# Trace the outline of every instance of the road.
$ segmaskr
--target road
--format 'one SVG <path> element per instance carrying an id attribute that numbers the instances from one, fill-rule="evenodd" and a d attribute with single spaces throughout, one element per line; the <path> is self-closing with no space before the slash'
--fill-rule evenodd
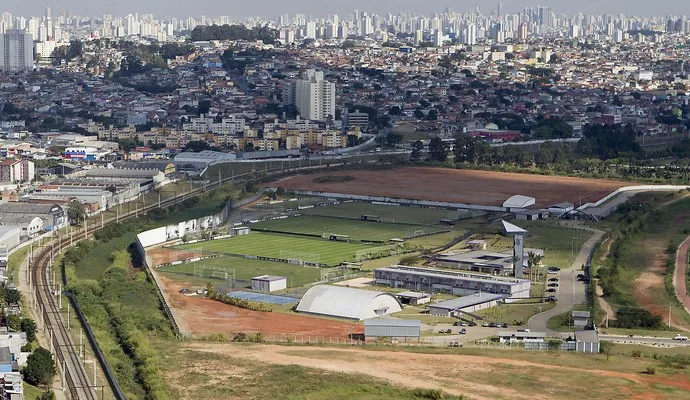
<path id="1" fill-rule="evenodd" d="M 644 345 L 648 346 L 669 347 L 686 347 L 690 346 L 690 341 L 680 341 L 669 338 L 648 337 L 642 336 L 635 336 L 631 337 L 627 336 L 611 335 L 599 335 L 599 339 L 605 341 L 611 341 L 615 343 Z"/>
<path id="2" fill-rule="evenodd" d="M 586 288 L 584 283 L 577 281 L 576 277 L 581 271 L 582 265 L 587 264 L 598 243 L 601 239 L 605 232 L 600 230 L 586 229 L 594 234 L 583 244 L 583 245 L 571 267 L 562 269 L 557 275 L 549 275 L 559 277 L 559 286 L 557 296 L 558 300 L 556 306 L 552 309 L 542 313 L 534 315 L 529 319 L 528 324 L 529 329 L 534 332 L 545 332 L 550 336 L 560 336 L 561 333 L 553 331 L 547 328 L 547 321 L 553 317 L 567 312 L 572 310 L 574 305 L 586 303 Z"/>
<path id="3" fill-rule="evenodd" d="M 690 314 L 690 297 L 688 293 L 687 284 L 688 251 L 690 247 L 690 237 L 688 237 L 680 245 L 676 254 L 675 269 L 673 279 L 673 283 L 676 297 L 681 303 L 685 309 L 686 312 Z"/>

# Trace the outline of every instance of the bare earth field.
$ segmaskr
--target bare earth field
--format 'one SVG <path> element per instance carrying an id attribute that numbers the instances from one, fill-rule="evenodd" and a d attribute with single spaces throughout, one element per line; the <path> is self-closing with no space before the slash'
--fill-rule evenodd
<path id="1" fill-rule="evenodd" d="M 440 389 L 449 394 L 466 396 L 471 399 L 580 399 L 584 398 L 640 400 L 645 399 L 681 399 L 690 394 L 690 382 L 685 374 L 658 376 L 641 374 L 643 360 L 633 359 L 628 367 L 611 366 L 602 356 L 564 355 L 555 355 L 555 358 L 572 357 L 561 361 L 566 365 L 554 365 L 525 353 L 516 352 L 506 353 L 506 357 L 462 354 L 429 354 L 389 351 L 383 350 L 377 351 L 355 348 L 304 347 L 268 345 L 245 345 L 214 343 L 191 343 L 183 349 L 186 355 L 199 352 L 234 358 L 239 365 L 286 365 L 305 367 L 342 374 L 362 374 L 386 381 L 391 385 L 412 388 Z M 242 380 L 242 374 L 240 370 L 235 378 Z M 184 387 L 185 391 L 194 391 L 189 387 Z M 170 383 L 179 380 L 169 378 Z"/>
<path id="2" fill-rule="evenodd" d="M 193 250 L 187 250 L 173 249 L 161 247 L 147 248 L 146 252 L 154 266 L 170 263 L 176 261 L 182 261 L 191 259 L 200 256 L 199 251 Z"/>
<path id="3" fill-rule="evenodd" d="M 239 332 L 252 333 L 260 332 L 268 337 L 283 336 L 303 336 L 305 340 L 309 337 L 313 342 L 318 338 L 328 341 L 330 337 L 344 339 L 351 333 L 362 333 L 361 326 L 333 320 L 300 315 L 293 315 L 274 312 L 258 312 L 236 307 L 202 297 L 196 296 L 187 296 L 179 292 L 181 289 L 191 287 L 183 282 L 175 281 L 161 275 L 159 278 L 162 284 L 161 288 L 170 296 L 170 305 L 182 319 L 177 321 L 183 331 L 187 331 L 195 335 L 204 335 L 221 333 L 230 334 Z"/>
<path id="4" fill-rule="evenodd" d="M 577 204 L 596 201 L 619 188 L 630 184 L 626 182 L 566 177 L 438 168 L 411 167 L 378 171 L 360 171 L 352 172 L 344 171 L 292 176 L 278 181 L 272 185 L 295 189 L 351 194 L 450 202 L 494 206 L 500 206 L 510 197 L 517 194 L 535 197 L 537 207 L 544 207 L 561 202 L 569 202 Z M 356 179 L 346 182 L 318 183 L 314 180 L 321 176 L 345 176 L 353 175 Z"/>

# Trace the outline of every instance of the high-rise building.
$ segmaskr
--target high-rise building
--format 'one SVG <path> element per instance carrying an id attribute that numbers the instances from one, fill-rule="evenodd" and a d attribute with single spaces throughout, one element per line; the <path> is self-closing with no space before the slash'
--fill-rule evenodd
<path id="1" fill-rule="evenodd" d="M 523 42 L 523 43 L 527 41 L 528 35 L 528 30 L 527 23 L 525 22 L 521 22 L 518 28 L 518 41 Z"/>
<path id="2" fill-rule="evenodd" d="M 27 71 L 33 69 L 33 56 L 34 52 L 32 36 L 24 31 L 18 30 L 7 30 L 4 34 L 0 34 L 0 70 L 10 72 Z"/>
<path id="3" fill-rule="evenodd" d="M 323 71 L 318 71 L 311 69 L 306 71 L 302 74 L 301 78 L 287 85 L 283 96 L 284 102 L 288 104 L 294 104 L 302 117 L 311 120 L 326 120 L 335 118 L 335 84 L 325 80 Z"/>

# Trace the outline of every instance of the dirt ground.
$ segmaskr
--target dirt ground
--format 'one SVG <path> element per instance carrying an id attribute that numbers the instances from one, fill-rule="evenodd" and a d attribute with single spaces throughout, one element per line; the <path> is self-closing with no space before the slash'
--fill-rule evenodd
<path id="1" fill-rule="evenodd" d="M 160 247 L 156 247 L 154 248 L 147 248 L 146 253 L 150 258 L 154 266 L 170 263 L 174 261 L 182 261 L 201 256 L 199 251 L 178 250 Z"/>
<path id="2" fill-rule="evenodd" d="M 625 182 L 604 180 L 483 171 L 434 168 L 410 167 L 381 171 L 331 172 L 319 174 L 299 175 L 285 178 L 273 184 L 288 189 L 299 189 L 328 192 L 451 202 L 492 206 L 500 206 L 510 197 L 517 194 L 535 197 L 537 207 L 545 207 L 561 202 L 569 202 L 576 204 L 596 201 L 619 188 L 630 184 Z M 353 175 L 355 179 L 347 182 L 325 183 L 318 183 L 314 180 L 320 176 L 336 176 L 339 175 Z"/>
<path id="3" fill-rule="evenodd" d="M 194 335 L 203 335 L 221 333 L 230 334 L 239 332 L 252 333 L 260 332 L 267 337 L 290 337 L 295 336 L 314 341 L 318 338 L 327 341 L 331 338 L 345 339 L 350 333 L 363 333 L 362 324 L 348 323 L 327 319 L 301 315 L 293 315 L 274 312 L 257 312 L 228 305 L 199 296 L 190 296 L 180 293 L 181 289 L 191 287 L 186 283 L 173 280 L 161 275 L 162 289 L 170 296 L 170 305 L 182 319 L 178 323 L 184 329 Z"/>
<path id="4" fill-rule="evenodd" d="M 385 380 L 392 384 L 412 388 L 443 389 L 447 394 L 464 395 L 472 399 L 546 399 L 557 398 L 553 394 L 546 396 L 531 390 L 519 389 L 497 375 L 495 380 L 479 378 L 488 374 L 508 375 L 530 370 L 541 380 L 550 393 L 559 393 L 553 390 L 564 390 L 577 398 L 577 390 L 569 391 L 564 388 L 569 382 L 568 376 L 591 374 L 591 393 L 614 390 L 617 394 L 615 398 L 640 399 L 659 399 L 657 386 L 661 385 L 677 390 L 690 392 L 690 382 L 686 376 L 664 377 L 613 371 L 551 365 L 506 358 L 465 355 L 406 353 L 387 351 L 370 351 L 363 349 L 346 349 L 315 347 L 289 347 L 273 345 L 239 346 L 228 344 L 195 343 L 188 346 L 190 350 L 220 354 L 255 362 L 278 365 L 295 365 L 344 373 L 359 373 Z M 635 392 L 625 393 L 632 388 L 626 384 L 616 388 L 608 387 L 607 380 L 618 383 L 631 382 Z M 558 376 L 565 377 L 565 382 L 551 380 Z"/>

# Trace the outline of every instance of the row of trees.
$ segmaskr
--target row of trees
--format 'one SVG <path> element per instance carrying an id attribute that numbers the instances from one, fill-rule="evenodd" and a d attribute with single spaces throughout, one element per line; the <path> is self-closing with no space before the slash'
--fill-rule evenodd
<path id="1" fill-rule="evenodd" d="M 190 34 L 190 40 L 195 41 L 222 40 L 240 40 L 253 41 L 260 40 L 267 44 L 274 44 L 278 37 L 278 30 L 266 26 L 256 27 L 249 29 L 243 25 L 230 25 L 226 24 L 221 26 L 215 25 L 206 26 L 200 25 L 195 27 Z"/>

